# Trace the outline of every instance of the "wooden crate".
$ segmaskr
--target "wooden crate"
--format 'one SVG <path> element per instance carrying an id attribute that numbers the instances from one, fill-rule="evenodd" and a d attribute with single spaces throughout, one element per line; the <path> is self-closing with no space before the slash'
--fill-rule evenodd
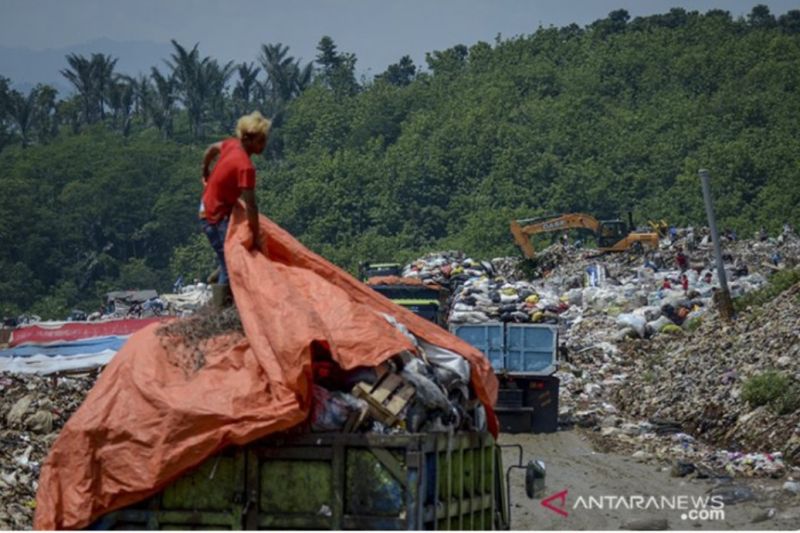
<path id="1" fill-rule="evenodd" d="M 413 397 L 415 393 L 414 387 L 408 383 L 398 374 L 389 372 L 383 375 L 379 381 L 374 385 L 363 382 L 357 384 L 351 393 L 368 403 L 368 407 L 362 411 L 352 424 L 348 424 L 349 429 L 353 430 L 360 426 L 368 415 L 387 426 L 391 426 L 395 424 L 400 413 Z"/>

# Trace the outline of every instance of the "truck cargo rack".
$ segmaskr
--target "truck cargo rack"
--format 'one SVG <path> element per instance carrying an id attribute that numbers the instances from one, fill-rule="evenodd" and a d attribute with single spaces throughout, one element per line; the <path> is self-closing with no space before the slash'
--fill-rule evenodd
<path id="1" fill-rule="evenodd" d="M 510 522 L 503 477 L 500 449 L 490 434 L 482 432 L 395 435 L 328 433 L 274 436 L 243 447 L 230 447 L 183 476 L 156 495 L 131 507 L 109 513 L 95 523 L 91 529 L 193 529 L 210 527 L 217 529 L 509 529 Z"/>

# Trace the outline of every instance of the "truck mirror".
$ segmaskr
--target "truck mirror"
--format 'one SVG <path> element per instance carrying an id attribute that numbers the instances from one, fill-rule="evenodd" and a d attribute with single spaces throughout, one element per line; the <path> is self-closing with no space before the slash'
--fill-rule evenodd
<path id="1" fill-rule="evenodd" d="M 527 497 L 531 499 L 537 499 L 543 497 L 545 492 L 546 470 L 544 462 L 537 459 L 538 460 L 529 461 L 526 467 L 525 489 Z"/>

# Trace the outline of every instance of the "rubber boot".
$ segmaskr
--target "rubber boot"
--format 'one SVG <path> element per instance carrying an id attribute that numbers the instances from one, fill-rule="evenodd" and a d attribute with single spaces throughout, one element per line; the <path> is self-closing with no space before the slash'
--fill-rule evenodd
<path id="1" fill-rule="evenodd" d="M 212 306 L 216 309 L 220 310 L 233 304 L 233 300 L 232 293 L 229 284 L 212 284 Z"/>

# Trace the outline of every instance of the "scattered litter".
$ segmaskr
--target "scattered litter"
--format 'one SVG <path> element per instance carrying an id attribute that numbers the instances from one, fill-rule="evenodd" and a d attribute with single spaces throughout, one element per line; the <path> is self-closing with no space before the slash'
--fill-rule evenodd
<path id="1" fill-rule="evenodd" d="M 78 407 L 95 381 L 95 376 L 82 375 L 47 378 L 35 376 L 0 373 L 0 418 L 6 422 L 0 432 L 0 530 L 14 530 L 31 529 L 35 503 L 35 495 L 40 466 L 63 424 Z"/>

